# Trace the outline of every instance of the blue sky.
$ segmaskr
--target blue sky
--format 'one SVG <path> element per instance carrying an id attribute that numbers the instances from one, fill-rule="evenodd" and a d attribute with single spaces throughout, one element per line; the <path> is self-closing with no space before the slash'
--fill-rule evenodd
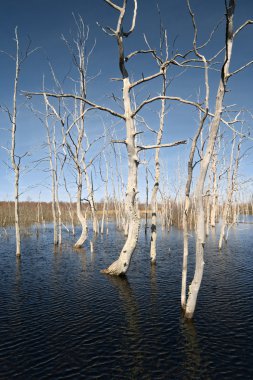
<path id="1" fill-rule="evenodd" d="M 21 47 L 26 46 L 27 34 L 31 38 L 33 46 L 41 48 L 27 60 L 22 69 L 19 90 L 37 91 L 41 89 L 43 74 L 49 89 L 51 85 L 47 59 L 50 60 L 60 81 L 64 81 L 64 90 L 73 91 L 73 84 L 65 78 L 71 67 L 71 59 L 66 48 L 60 38 L 62 33 L 67 37 L 75 30 L 72 13 L 79 14 L 90 28 L 90 36 L 89 43 L 91 47 L 96 39 L 96 46 L 90 64 L 89 75 L 93 76 L 100 72 L 99 77 L 90 83 L 88 90 L 88 98 L 102 104 L 117 108 L 112 102 L 110 94 L 121 95 L 120 84 L 110 81 L 110 78 L 119 76 L 116 44 L 113 38 L 106 36 L 97 24 L 115 27 L 117 13 L 101 0 L 74 0 L 70 1 L 28 0 L 9 0 L 1 4 L 0 23 L 0 49 L 14 54 L 15 46 L 13 39 L 15 26 L 18 26 Z M 43 166 L 33 170 L 31 162 L 44 155 L 42 145 L 45 140 L 45 131 L 36 118 L 24 107 L 25 99 L 19 95 L 19 111 L 17 141 L 17 150 L 21 154 L 28 150 L 32 155 L 24 163 L 28 169 L 21 182 L 21 191 L 24 192 L 23 199 L 37 199 L 40 192 L 43 199 L 50 200 L 50 191 L 45 185 L 50 184 L 49 174 L 42 170 Z M 164 26 L 168 31 L 170 50 L 175 39 L 175 49 L 182 52 L 191 48 L 193 31 L 185 0 L 160 0 L 159 5 Z M 145 48 L 143 32 L 147 37 L 151 46 L 155 48 L 159 47 L 159 19 L 155 0 L 139 0 L 137 21 L 134 33 L 125 42 L 126 53 Z M 195 111 L 179 104 L 172 104 L 167 119 L 164 142 L 192 137 L 196 128 L 198 115 Z M 224 2 L 220 0 L 192 0 L 191 4 L 198 24 L 200 44 L 206 39 L 214 27 L 224 15 Z M 231 80 L 225 104 L 237 104 L 239 108 L 244 107 L 252 111 L 253 87 L 253 66 Z M 195 100 L 203 82 L 200 72 L 191 70 L 173 81 L 169 90 L 170 94 Z M 185 175 L 188 146 L 162 151 L 164 174 L 173 185 L 178 166 L 181 167 L 181 177 Z M 235 41 L 231 70 L 235 69 L 253 58 L 253 26 L 249 26 Z M 14 72 L 14 63 L 3 53 L 0 57 L 0 104 L 11 107 Z M 13 180 L 12 173 L 2 161 L 9 161 L 3 148 L 0 153 L 0 174 L 2 178 L 0 188 L 0 199 L 12 199 L 13 189 Z M 129 63 L 128 68 L 131 77 L 138 79 L 142 74 L 149 75 L 156 72 L 157 68 L 154 62 L 145 55 Z M 116 121 L 100 113 L 96 113 L 87 120 L 88 134 L 91 140 L 103 132 L 103 121 L 108 127 Z M 246 20 L 253 17 L 253 0 L 239 0 L 237 6 L 235 16 L 235 28 Z M 150 95 L 155 96 L 160 92 L 160 82 L 157 80 L 150 84 L 143 86 L 138 94 L 137 102 Z M 224 39 L 224 22 L 205 53 L 210 56 L 223 45 Z M 0 117 L 0 134 L 2 146 L 9 146 L 10 140 L 6 116 L 2 113 Z M 150 126 L 157 129 L 158 121 L 156 113 L 159 109 L 158 104 L 146 110 L 143 114 Z M 216 74 L 211 73 L 211 105 L 213 106 L 219 78 Z M 243 163 L 242 170 L 247 176 L 251 175 L 252 155 Z M 98 175 L 94 174 L 97 181 L 97 199 L 104 193 Z M 114 128 L 118 137 L 125 135 L 121 124 Z M 143 140 L 148 143 L 155 143 L 152 134 L 146 134 Z M 143 189 L 143 168 L 140 167 L 140 188 Z M 40 107 L 40 99 L 32 99 L 34 107 Z M 226 135 L 228 151 L 230 144 L 231 136 L 228 131 Z M 122 151 L 124 174 L 126 171 L 125 152 Z M 152 165 L 152 153 L 148 152 L 147 157 Z M 169 75 L 177 75 L 178 71 L 173 69 Z M 69 181 L 74 184 L 74 178 L 70 176 Z M 129 9 L 133 3 L 129 0 Z"/>

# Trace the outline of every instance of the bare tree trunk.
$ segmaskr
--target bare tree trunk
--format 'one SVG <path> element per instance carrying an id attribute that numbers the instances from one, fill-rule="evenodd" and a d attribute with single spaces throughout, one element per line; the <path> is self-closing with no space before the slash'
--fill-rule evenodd
<path id="1" fill-rule="evenodd" d="M 192 141 L 188 164 L 188 173 L 186 185 L 185 190 L 185 199 L 183 217 L 183 237 L 184 241 L 183 262 L 182 276 L 181 297 L 181 306 L 184 311 L 186 307 L 186 291 L 187 279 L 188 257 L 188 231 L 189 219 L 190 197 L 190 191 L 192 182 L 193 172 L 194 167 L 193 162 L 197 144 L 199 137 L 203 128 L 203 126 L 208 115 L 208 107 L 205 113 L 201 120 L 197 131 Z"/>
<path id="2" fill-rule="evenodd" d="M 75 244 L 74 247 L 77 248 L 81 248 L 84 242 L 86 241 L 87 237 L 87 227 L 86 216 L 83 215 L 81 203 L 82 203 L 82 173 L 80 167 L 78 172 L 77 187 L 77 198 L 76 203 L 77 211 L 77 215 L 82 227 L 81 235 L 78 240 Z"/>
<path id="3" fill-rule="evenodd" d="M 239 143 L 237 147 L 237 152 L 234 167 L 233 169 L 234 151 L 236 136 L 234 132 L 233 144 L 232 145 L 230 160 L 230 163 L 227 175 L 228 180 L 227 187 L 227 195 L 223 211 L 221 228 L 219 242 L 219 250 L 223 249 L 222 248 L 223 240 L 225 236 L 225 231 L 227 227 L 228 226 L 230 213 L 234 207 L 232 206 L 232 202 L 233 196 L 235 189 L 238 170 L 240 157 L 238 156 L 240 155 L 241 141 Z M 235 217 L 232 213 L 232 224 L 236 219 Z"/>
<path id="4" fill-rule="evenodd" d="M 234 156 L 235 140 L 235 134 L 233 137 L 229 166 L 227 170 L 227 192 L 224 206 L 223 208 L 221 226 L 219 242 L 219 250 L 223 249 L 222 248 L 222 245 L 225 234 L 225 230 L 228 222 L 228 216 L 229 210 L 231 203 L 233 191 L 232 187 L 232 168 Z"/>
<path id="5" fill-rule="evenodd" d="M 20 157 L 17 162 L 15 147 L 16 149 L 16 139 L 17 117 L 17 89 L 18 85 L 20 68 L 19 51 L 19 43 L 17 31 L 17 27 L 15 30 L 16 54 L 16 65 L 14 85 L 13 102 L 12 127 L 12 134 L 11 155 L 11 159 L 12 165 L 15 175 L 15 185 L 14 183 L 15 191 L 15 198 L 14 202 L 15 206 L 15 223 L 16 245 L 16 255 L 19 256 L 21 255 L 21 247 L 20 232 L 19 209 L 19 187 L 20 165 Z"/>
<path id="6" fill-rule="evenodd" d="M 103 273 L 114 275 L 118 275 L 125 274 L 129 267 L 132 255 L 135 249 L 137 243 L 140 224 L 140 219 L 137 210 L 136 202 L 137 188 L 137 173 L 139 160 L 138 157 L 138 150 L 135 143 L 135 138 L 136 132 L 134 122 L 132 115 L 130 96 L 130 88 L 131 88 L 128 76 L 123 79 L 123 97 L 125 113 L 126 132 L 127 136 L 126 141 L 126 145 L 128 156 L 128 172 L 127 191 L 125 203 L 129 225 L 128 236 L 123 248 L 118 259 L 102 272 Z M 122 41 L 118 43 L 122 44 Z M 120 49 L 123 49 L 122 45 Z"/>
<path id="7" fill-rule="evenodd" d="M 58 188 L 58 179 L 56 175 L 56 195 L 55 199 L 57 207 L 57 211 L 58 229 L 58 244 L 61 245 L 62 243 L 62 224 L 61 209 L 59 201 Z"/>
<path id="8" fill-rule="evenodd" d="M 205 232 L 207 237 L 209 236 L 209 232 L 210 218 L 210 196 L 209 191 L 208 189 L 208 194 L 206 196 L 206 230 Z"/>
<path id="9" fill-rule="evenodd" d="M 203 193 L 205 180 L 209 164 L 212 156 L 220 122 L 223 108 L 223 101 L 226 89 L 227 81 L 229 77 L 229 69 L 232 51 L 233 41 L 233 18 L 235 6 L 235 0 L 230 0 L 226 15 L 227 20 L 226 27 L 226 57 L 221 72 L 221 78 L 217 92 L 214 116 L 211 123 L 209 136 L 206 149 L 200 165 L 200 172 L 197 180 L 195 192 L 196 204 L 196 222 L 197 226 L 196 233 L 196 253 L 195 272 L 193 280 L 189 288 L 189 293 L 186 306 L 185 314 L 186 318 L 192 319 L 195 310 L 198 294 L 202 279 L 204 266 L 204 256 L 205 234 L 204 226 L 205 222 L 203 202 Z"/>
<path id="10" fill-rule="evenodd" d="M 108 229 L 108 165 L 107 160 L 105 156 L 104 154 L 104 156 L 106 168 L 105 188 L 104 200 L 103 207 L 103 211 L 101 225 L 101 234 L 104 234 L 104 228 L 105 214 L 107 214 L 106 216 L 107 222 L 107 227 Z"/>
<path id="11" fill-rule="evenodd" d="M 154 185 L 152 190 L 151 203 L 151 214 L 152 212 L 151 229 L 150 252 L 151 263 L 155 264 L 156 260 L 156 251 L 157 229 L 157 193 L 159 188 L 160 174 L 160 162 L 159 158 L 160 148 L 158 147 L 155 151 L 155 174 Z M 165 110 L 166 101 L 162 98 L 161 102 L 160 121 L 160 125 L 157 137 L 156 145 L 160 145 L 162 141 L 163 132 L 164 128 Z M 162 97 L 166 95 L 166 68 L 163 72 Z M 167 36 L 165 33 L 166 46 L 167 48 Z M 168 51 L 166 48 L 166 58 L 168 58 Z M 166 214 L 167 212 L 167 206 L 166 208 Z"/>
<path id="12" fill-rule="evenodd" d="M 86 183 L 88 194 L 88 199 L 91 211 L 93 227 L 93 231 L 97 236 L 98 232 L 98 222 L 97 218 L 95 205 L 94 198 L 93 184 L 91 184 L 90 180 L 86 167 L 84 167 L 84 171 L 85 175 Z"/>
<path id="13" fill-rule="evenodd" d="M 138 150 L 135 139 L 136 137 L 136 131 L 133 113 L 131 107 L 131 99 L 130 94 L 131 86 L 128 73 L 125 66 L 125 62 L 123 37 L 131 34 L 135 26 L 137 7 L 137 1 L 134 0 L 134 14 L 132 20 L 132 26 L 128 33 L 124 33 L 123 30 L 122 25 L 126 9 L 126 1 L 121 9 L 110 2 L 110 5 L 117 9 L 119 13 L 117 28 L 115 32 L 119 51 L 119 65 L 123 81 L 123 95 L 124 113 L 126 132 L 126 138 L 125 143 L 128 156 L 128 172 L 127 189 L 125 203 L 125 208 L 128 220 L 129 226 L 127 239 L 120 254 L 119 258 L 106 269 L 101 272 L 103 273 L 117 275 L 125 274 L 129 267 L 132 255 L 136 247 L 139 233 L 140 223 L 140 219 L 136 204 L 137 188 L 137 176 L 139 160 L 138 155 Z"/>
<path id="14" fill-rule="evenodd" d="M 145 235 L 147 234 L 148 224 L 148 211 L 149 195 L 149 191 L 148 174 L 148 169 L 146 165 L 146 196 L 145 213 Z"/>
<path id="15" fill-rule="evenodd" d="M 15 225 L 16 243 L 16 255 L 19 256 L 21 255 L 21 243 L 20 234 L 19 215 L 19 168 L 17 165 L 17 167 L 15 170 Z"/>
<path id="16" fill-rule="evenodd" d="M 54 164 L 54 174 L 55 194 L 55 199 L 57 210 L 57 219 L 58 239 L 58 244 L 61 245 L 62 243 L 62 226 L 61 209 L 59 201 L 59 190 L 58 171 L 58 159 L 57 155 L 58 155 L 56 144 L 56 134 L 55 129 L 54 127 L 53 135 L 53 139 L 52 144 L 53 144 Z"/>
<path id="17" fill-rule="evenodd" d="M 212 156 L 212 173 L 213 177 L 212 182 L 213 183 L 212 190 L 211 213 L 210 216 L 210 223 L 212 228 L 214 228 L 216 224 L 217 202 L 218 195 L 217 194 L 217 154 L 215 151 L 214 154 Z"/>
<path id="18" fill-rule="evenodd" d="M 57 219 L 56 198 L 56 168 L 53 162 L 55 158 L 52 145 L 55 143 L 55 130 L 54 128 L 53 137 L 53 141 L 51 141 L 49 124 L 48 120 L 50 112 L 49 111 L 49 105 L 47 97 L 44 95 L 45 108 L 46 108 L 45 124 L 47 136 L 47 142 L 49 154 L 49 160 L 51 175 L 52 185 L 51 183 L 52 188 L 51 193 L 52 191 L 52 214 L 53 218 L 54 240 L 54 245 L 58 245 L 59 242 L 58 237 Z"/>
<path id="19" fill-rule="evenodd" d="M 54 245 L 58 245 L 58 237 L 57 220 L 56 201 L 55 186 L 55 176 L 54 169 L 52 169 L 52 213 L 53 217 L 54 235 Z"/>
<path id="20" fill-rule="evenodd" d="M 68 209 L 69 214 L 71 222 L 72 234 L 74 237 L 75 235 L 75 229 L 74 222 L 74 218 L 72 210 L 72 198 L 67 186 L 67 182 L 64 174 L 63 172 L 63 177 L 64 181 L 65 189 L 67 193 L 69 198 Z"/>

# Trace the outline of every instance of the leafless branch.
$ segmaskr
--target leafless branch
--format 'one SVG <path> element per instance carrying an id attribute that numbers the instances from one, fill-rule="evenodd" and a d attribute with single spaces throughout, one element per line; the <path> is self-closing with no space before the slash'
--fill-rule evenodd
<path id="1" fill-rule="evenodd" d="M 111 143 L 119 143 L 126 144 L 126 140 L 111 140 Z"/>
<path id="2" fill-rule="evenodd" d="M 195 107 L 201 111 L 204 112 L 206 111 L 201 107 L 201 104 L 178 97 L 166 96 L 158 96 L 146 100 L 144 101 L 133 111 L 132 116 L 133 117 L 146 105 L 153 102 L 157 100 L 161 100 L 163 99 L 168 100 L 177 101 L 184 104 L 191 105 Z"/>
<path id="3" fill-rule="evenodd" d="M 141 79 L 135 82 L 131 83 L 130 88 L 131 89 L 137 86 L 138 85 L 151 80 L 160 76 L 163 75 L 163 71 L 162 70 L 150 76 L 141 78 Z"/>
<path id="4" fill-rule="evenodd" d="M 165 148 L 172 147 L 183 144 L 187 144 L 187 140 L 180 140 L 182 141 L 178 141 L 171 143 L 165 144 L 153 145 L 141 146 L 137 146 L 137 147 L 139 151 L 144 150 L 160 148 Z"/>
<path id="5" fill-rule="evenodd" d="M 251 61 L 250 61 L 246 64 L 242 66 L 236 70 L 228 74 L 228 77 L 232 77 L 231 76 L 236 74 L 239 73 L 239 72 L 253 64 L 253 60 Z"/>
<path id="6" fill-rule="evenodd" d="M 67 93 L 62 94 L 58 94 L 46 92 L 32 92 L 24 91 L 22 92 L 26 97 L 39 96 L 44 96 L 56 98 L 69 98 L 82 101 L 87 104 L 96 109 L 107 112 L 114 116 L 118 117 L 124 120 L 125 120 L 125 116 L 114 111 L 106 107 L 101 106 L 94 103 L 78 95 L 70 94 L 65 94 Z"/>
<path id="7" fill-rule="evenodd" d="M 120 13 L 122 10 L 122 8 L 114 3 L 110 0 L 103 0 L 113 8 L 119 11 Z"/>
<path id="8" fill-rule="evenodd" d="M 138 50 L 131 53 L 127 56 L 126 55 L 125 60 L 126 62 L 133 57 L 139 54 L 151 54 L 149 53 L 154 54 L 155 52 L 156 51 L 151 49 L 149 50 Z"/>
<path id="9" fill-rule="evenodd" d="M 235 37 L 238 33 L 248 25 L 249 25 L 253 24 L 253 20 L 250 20 L 250 19 L 246 21 L 235 31 L 233 36 Z"/>

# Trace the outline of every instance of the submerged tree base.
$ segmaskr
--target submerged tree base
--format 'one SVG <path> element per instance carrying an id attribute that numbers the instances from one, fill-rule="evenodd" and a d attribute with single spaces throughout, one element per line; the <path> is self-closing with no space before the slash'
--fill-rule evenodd
<path id="1" fill-rule="evenodd" d="M 122 260 L 118 259 L 119 260 L 114 261 L 109 267 L 100 271 L 100 273 L 106 274 L 114 276 L 125 276 L 129 266 L 129 263 L 125 262 L 123 264 Z"/>
<path id="2" fill-rule="evenodd" d="M 155 265 L 156 265 L 156 258 L 151 258 L 150 262 L 152 266 Z"/>

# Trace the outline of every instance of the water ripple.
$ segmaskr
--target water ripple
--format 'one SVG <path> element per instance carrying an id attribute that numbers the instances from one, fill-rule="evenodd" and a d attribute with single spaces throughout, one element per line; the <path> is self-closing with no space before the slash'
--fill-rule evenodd
<path id="1" fill-rule="evenodd" d="M 158 241 L 157 266 L 149 267 L 149 241 L 142 232 L 127 278 L 113 278 L 99 274 L 100 269 L 105 268 L 116 258 L 124 240 L 123 235 L 110 224 L 110 236 L 97 237 L 94 243 L 94 254 L 90 253 L 88 244 L 83 250 L 76 251 L 72 249 L 73 242 L 66 232 L 62 249 L 55 249 L 51 243 L 52 231 L 50 227 L 40 234 L 38 239 L 34 236 L 26 237 L 24 253 L 20 261 L 15 259 L 14 234 L 8 242 L 2 242 L 0 256 L 0 379 L 152 379 L 253 379 L 252 351 L 253 329 L 253 271 L 252 230 L 233 230 L 222 254 L 217 251 L 217 237 L 210 237 L 206 248 L 203 284 L 200 291 L 194 323 L 185 322 L 180 313 L 180 289 L 182 258 L 182 233 L 172 229 L 170 235 L 160 234 Z M 194 238 L 190 239 L 189 280 L 194 271 Z"/>

